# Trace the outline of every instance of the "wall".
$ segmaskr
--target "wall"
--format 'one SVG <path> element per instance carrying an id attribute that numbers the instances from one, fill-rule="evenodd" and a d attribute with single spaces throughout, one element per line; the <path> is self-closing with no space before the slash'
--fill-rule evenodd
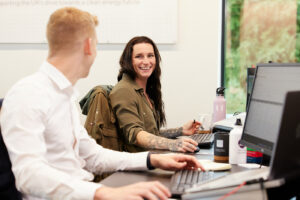
<path id="1" fill-rule="evenodd" d="M 201 0 L 179 0 L 178 11 L 178 42 L 174 45 L 158 45 L 162 58 L 162 85 L 163 99 L 165 103 L 165 109 L 167 117 L 167 127 L 173 127 L 180 126 L 189 119 L 197 119 L 200 113 L 208 113 L 212 111 L 212 104 L 215 94 L 215 90 L 218 85 L 219 75 L 219 56 L 220 52 L 219 47 L 220 30 L 219 26 L 221 1 Z M 0 44 L 0 97 L 3 97 L 10 87 L 19 79 L 36 71 L 47 56 L 47 46 L 43 44 Z M 78 82 L 77 85 L 82 97 L 92 87 L 99 84 L 115 84 L 119 68 L 118 60 L 125 45 L 99 45 L 97 57 L 91 69 L 89 77 Z"/>

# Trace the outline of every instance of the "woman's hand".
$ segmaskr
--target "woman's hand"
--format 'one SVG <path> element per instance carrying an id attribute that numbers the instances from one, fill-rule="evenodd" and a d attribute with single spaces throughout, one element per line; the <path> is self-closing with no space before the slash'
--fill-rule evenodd
<path id="1" fill-rule="evenodd" d="M 182 134 L 183 135 L 190 136 L 188 135 L 193 135 L 199 128 L 201 124 L 200 122 L 193 120 L 188 121 L 186 124 L 185 124 L 181 127 L 183 127 Z"/>
<path id="2" fill-rule="evenodd" d="M 197 148 L 198 143 L 194 140 L 190 138 L 186 137 L 181 137 L 181 138 L 171 141 L 169 148 L 170 151 L 185 152 L 195 152 L 195 151 Z"/>

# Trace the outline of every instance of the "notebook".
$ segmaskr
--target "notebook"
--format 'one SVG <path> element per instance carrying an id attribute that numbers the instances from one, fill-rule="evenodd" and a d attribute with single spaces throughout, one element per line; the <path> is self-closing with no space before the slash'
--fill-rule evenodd
<path id="1" fill-rule="evenodd" d="M 283 109 L 283 113 L 281 119 L 278 137 L 272 152 L 270 167 L 265 167 L 257 169 L 253 169 L 245 171 L 235 173 L 231 173 L 225 176 L 215 180 L 201 184 L 195 185 L 190 188 L 185 190 L 185 192 L 189 193 L 202 191 L 233 186 L 239 185 L 245 181 L 251 181 L 259 179 L 268 180 L 268 181 L 275 180 L 279 180 L 281 185 L 286 181 L 298 178 L 300 177 L 300 151 L 298 150 L 300 145 L 300 113 L 298 108 L 300 108 L 299 101 L 300 103 L 300 90 L 295 92 L 289 92 L 286 94 L 285 103 Z"/>

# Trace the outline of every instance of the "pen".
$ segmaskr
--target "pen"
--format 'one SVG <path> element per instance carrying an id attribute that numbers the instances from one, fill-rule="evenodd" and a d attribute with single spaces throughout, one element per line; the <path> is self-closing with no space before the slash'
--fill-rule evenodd
<path id="1" fill-rule="evenodd" d="M 200 129 L 203 130 L 204 130 L 204 128 L 201 123 Z M 196 123 L 195 118 L 193 122 L 195 124 Z"/>

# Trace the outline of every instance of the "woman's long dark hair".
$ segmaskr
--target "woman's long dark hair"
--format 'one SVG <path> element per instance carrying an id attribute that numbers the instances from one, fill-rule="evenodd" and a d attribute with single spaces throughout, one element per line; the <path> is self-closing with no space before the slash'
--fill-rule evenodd
<path id="1" fill-rule="evenodd" d="M 120 69 L 118 77 L 119 82 L 122 78 L 123 74 L 125 73 L 130 76 L 131 80 L 135 80 L 136 76 L 136 72 L 135 72 L 132 64 L 132 60 L 133 46 L 136 44 L 143 43 L 147 43 L 152 45 L 153 47 L 156 61 L 156 65 L 154 70 L 150 77 L 148 78 L 146 88 L 146 92 L 150 98 L 154 101 L 154 106 L 159 115 L 160 123 L 161 126 L 165 124 L 166 122 L 165 114 L 164 109 L 164 104 L 162 100 L 161 87 L 160 79 L 161 73 L 160 63 L 161 59 L 159 52 L 156 45 L 155 44 L 151 39 L 145 36 L 139 36 L 131 39 L 127 44 L 121 56 L 119 63 L 121 68 Z"/>

